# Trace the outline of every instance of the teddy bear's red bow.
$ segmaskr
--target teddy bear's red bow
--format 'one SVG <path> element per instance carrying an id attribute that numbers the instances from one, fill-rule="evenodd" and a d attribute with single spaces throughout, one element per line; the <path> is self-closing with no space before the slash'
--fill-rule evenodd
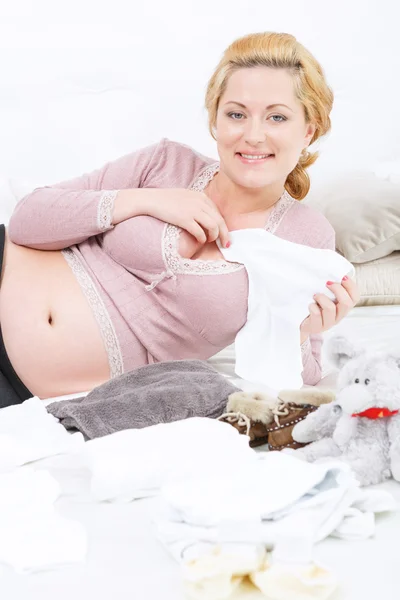
<path id="1" fill-rule="evenodd" d="M 391 411 L 387 408 L 370 408 L 360 413 L 353 413 L 352 416 L 355 417 L 363 417 L 371 419 L 376 419 L 385 417 L 389 417 L 397 414 L 400 410 Z"/>

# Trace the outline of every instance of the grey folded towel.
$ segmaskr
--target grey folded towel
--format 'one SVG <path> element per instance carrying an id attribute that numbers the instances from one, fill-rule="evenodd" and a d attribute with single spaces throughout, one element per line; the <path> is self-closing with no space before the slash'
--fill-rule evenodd
<path id="1" fill-rule="evenodd" d="M 48 412 L 58 418 L 67 429 L 77 429 L 90 439 L 103 436 L 120 430 L 145 427 L 159 423 L 166 423 L 196 416 L 201 417 L 217 418 L 225 411 L 228 395 L 239 390 L 207 363 L 200 360 L 179 360 L 162 362 L 144 366 L 124 374 L 97 387 L 86 396 L 52 403 L 47 406 Z"/>

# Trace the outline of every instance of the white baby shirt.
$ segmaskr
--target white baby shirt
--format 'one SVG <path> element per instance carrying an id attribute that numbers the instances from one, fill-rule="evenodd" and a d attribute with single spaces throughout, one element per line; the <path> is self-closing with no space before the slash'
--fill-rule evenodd
<path id="1" fill-rule="evenodd" d="M 333 300 L 335 296 L 326 286 L 327 281 L 340 282 L 345 275 L 353 276 L 354 272 L 352 264 L 339 254 L 329 249 L 318 249 L 284 240 L 262 229 L 254 228 L 230 232 L 232 243 L 229 248 L 219 247 L 226 261 L 243 263 L 247 271 L 249 284 L 247 322 L 237 335 L 235 339 L 236 362 L 235 371 L 239 377 L 256 384 L 260 384 L 276 391 L 286 388 L 299 389 L 304 385 L 301 374 L 303 369 L 300 342 L 300 325 L 309 314 L 308 306 L 312 303 L 314 294 L 322 292 Z"/>

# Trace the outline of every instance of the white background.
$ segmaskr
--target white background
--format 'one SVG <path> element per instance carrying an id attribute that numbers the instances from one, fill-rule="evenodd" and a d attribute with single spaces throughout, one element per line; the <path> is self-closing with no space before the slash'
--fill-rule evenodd
<path id="1" fill-rule="evenodd" d="M 332 134 L 321 146 L 322 155 L 310 174 L 316 183 L 323 181 L 327 173 L 337 175 L 350 168 L 374 168 L 377 164 L 400 159 L 400 102 L 399 87 L 400 65 L 400 11 L 397 0 L 195 0 L 67 0 L 0 0 L 0 178 L 9 178 L 35 185 L 50 184 L 100 166 L 109 160 L 165 137 L 191 145 L 201 152 L 217 158 L 214 143 L 208 133 L 204 97 L 207 81 L 227 45 L 237 37 L 255 31 L 274 30 L 292 33 L 315 54 L 322 64 L 335 93 Z"/>

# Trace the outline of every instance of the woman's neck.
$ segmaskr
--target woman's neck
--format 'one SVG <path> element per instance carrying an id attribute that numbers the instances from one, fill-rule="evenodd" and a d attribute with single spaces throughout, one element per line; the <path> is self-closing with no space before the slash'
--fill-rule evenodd
<path id="1" fill-rule="evenodd" d="M 258 188 L 253 190 L 239 186 L 219 171 L 215 175 L 205 190 L 205 192 L 213 201 L 224 216 L 257 215 L 255 214 L 263 215 L 268 214 L 281 197 L 284 191 L 284 186 L 280 184 L 271 185 L 266 188 Z"/>

